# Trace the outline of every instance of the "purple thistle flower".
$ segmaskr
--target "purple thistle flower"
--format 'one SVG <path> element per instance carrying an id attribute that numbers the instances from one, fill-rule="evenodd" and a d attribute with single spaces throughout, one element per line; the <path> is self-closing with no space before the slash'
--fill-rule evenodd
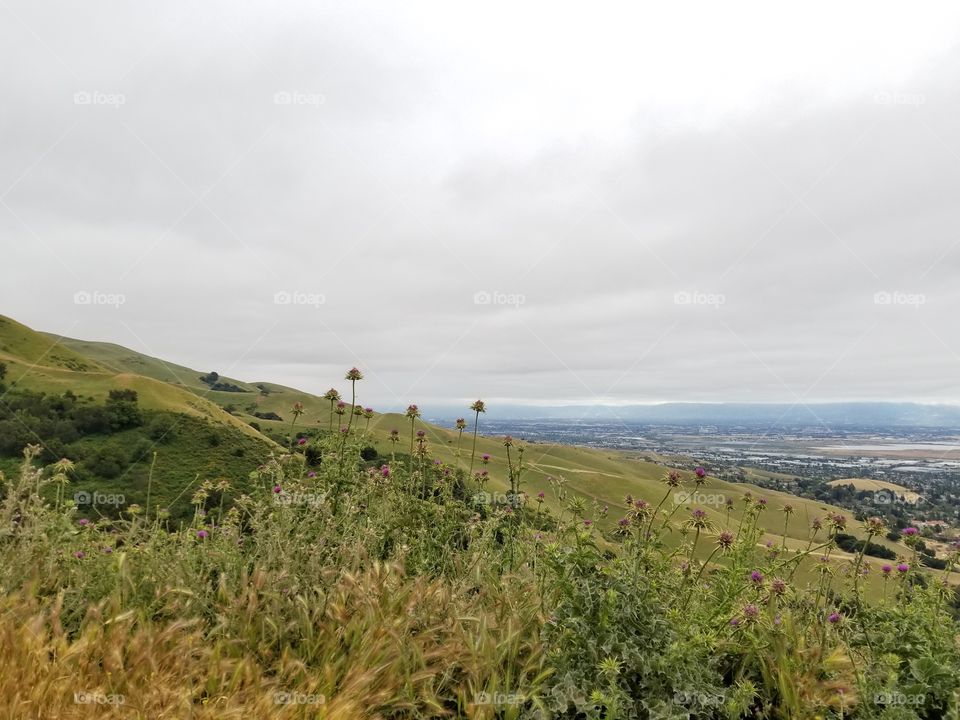
<path id="1" fill-rule="evenodd" d="M 592 520 L 588 519 L 587 519 L 583 521 L 584 526 L 586 527 L 590 527 L 592 524 Z"/>
<path id="2" fill-rule="evenodd" d="M 630 522 L 629 518 L 623 517 L 625 518 L 621 518 L 618 522 L 618 525 L 622 528 L 629 526 Z"/>
<path id="3" fill-rule="evenodd" d="M 881 568 L 881 571 L 885 574 L 883 575 L 888 575 L 890 574 L 892 570 L 892 566 L 888 564 L 884 564 Z"/>
<path id="4" fill-rule="evenodd" d="M 764 579 L 762 573 L 758 570 L 753 570 L 750 576 L 751 580 L 756 584 L 762 584 Z"/>
<path id="5" fill-rule="evenodd" d="M 307 440 L 307 439 L 302 437 L 297 440 L 297 444 L 301 446 L 306 444 Z"/>
<path id="6" fill-rule="evenodd" d="M 905 563 L 901 563 L 897 565 L 897 570 L 901 573 L 905 573 L 909 571 L 909 565 Z"/>
<path id="7" fill-rule="evenodd" d="M 703 467 L 699 466 L 697 468 L 696 466 L 695 471 L 694 471 L 698 478 L 704 478 L 707 473 L 706 471 Z"/>
<path id="8" fill-rule="evenodd" d="M 113 552 L 113 548 L 108 546 L 106 546 L 102 548 L 102 552 L 108 554 L 112 553 Z"/>
<path id="9" fill-rule="evenodd" d="M 273 487 L 273 491 L 275 494 L 279 494 L 283 491 L 282 490 L 281 486 L 278 484 Z"/>
<path id="10" fill-rule="evenodd" d="M 841 617 L 839 613 L 835 611 L 828 616 L 828 620 L 831 624 L 835 624 L 840 621 Z"/>
<path id="11" fill-rule="evenodd" d="M 85 553 L 82 551 L 77 551 L 73 553 L 73 554 L 76 559 L 82 559 L 85 557 Z"/>
<path id="12" fill-rule="evenodd" d="M 381 466 L 380 472 L 383 478 L 387 478 L 390 476 L 391 472 L 389 465 L 385 465 Z"/>
<path id="13" fill-rule="evenodd" d="M 915 527 L 905 527 L 901 532 L 902 535 L 910 537 L 917 535 L 920 531 Z"/>
<path id="14" fill-rule="evenodd" d="M 196 534 L 197 538 L 202 539 L 204 539 L 208 537 L 209 533 L 205 530 L 199 530 Z"/>
<path id="15" fill-rule="evenodd" d="M 90 523 L 89 519 L 85 518 L 82 518 L 78 520 L 78 524 L 81 526 L 86 526 Z"/>
<path id="16" fill-rule="evenodd" d="M 729 624 L 733 627 L 738 627 L 740 624 L 740 619 L 736 617 L 735 617 L 731 619 Z"/>
<path id="17" fill-rule="evenodd" d="M 542 491 L 537 494 L 538 501 L 539 500 L 543 500 L 545 497 L 545 493 Z"/>
<path id="18" fill-rule="evenodd" d="M 310 478 L 315 478 L 316 476 L 316 472 L 314 471 L 310 471 L 307 473 L 307 477 Z"/>

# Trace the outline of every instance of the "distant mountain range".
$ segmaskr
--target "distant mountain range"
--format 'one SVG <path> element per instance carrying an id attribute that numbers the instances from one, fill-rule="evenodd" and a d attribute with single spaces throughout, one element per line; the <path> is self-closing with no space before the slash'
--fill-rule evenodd
<path id="1" fill-rule="evenodd" d="M 760 424 L 787 427 L 818 426 L 872 428 L 911 427 L 949 429 L 960 429 L 960 406 L 953 405 L 889 402 L 844 402 L 840 403 L 780 404 L 716 403 L 669 403 L 654 405 L 605 406 L 496 406 L 497 419 L 548 419 L 577 421 L 614 420 L 685 425 L 720 425 L 727 426 Z M 437 417 L 447 417 L 447 413 L 440 413 Z M 450 417 L 457 412 L 451 409 Z"/>

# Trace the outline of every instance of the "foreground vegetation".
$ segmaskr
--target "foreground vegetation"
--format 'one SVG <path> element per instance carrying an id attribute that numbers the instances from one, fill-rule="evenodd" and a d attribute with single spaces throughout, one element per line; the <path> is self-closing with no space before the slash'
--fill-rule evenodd
<path id="1" fill-rule="evenodd" d="M 660 504 L 625 497 L 621 513 L 568 494 L 562 480 L 551 482 L 550 512 L 545 492 L 526 495 L 524 448 L 507 437 L 502 442 L 508 492 L 490 494 L 490 459 L 473 451 L 470 436 L 484 409 L 479 400 L 451 461 L 437 459 L 413 405 L 404 432 L 392 434 L 393 457 L 379 465 L 363 458 L 370 441 L 362 418 L 346 412 L 340 426 L 274 451 L 231 502 L 229 480 L 197 486 L 188 523 L 173 526 L 157 504 L 127 505 L 120 516 L 93 520 L 79 515 L 69 490 L 74 469 L 69 460 L 43 466 L 36 446 L 28 447 L 20 471 L 4 480 L 0 527 L 0 706 L 7 717 L 366 717 L 799 718 L 940 718 L 956 712 L 960 654 L 951 587 L 908 561 L 880 566 L 856 553 L 840 564 L 829 561 L 849 521 L 838 514 L 814 521 L 804 548 L 761 540 L 760 517 L 778 512 L 787 526 L 792 510 L 747 495 L 740 512 L 720 520 L 700 509 L 666 502 L 677 491 L 695 491 L 707 482 L 704 471 L 665 474 Z M 868 601 L 864 575 L 882 578 L 882 595 Z M 620 513 L 613 532 L 600 531 L 598 519 Z M 881 521 L 866 521 L 867 539 L 886 532 Z M 363 376 L 353 369 L 346 375 L 354 391 Z M 798 567 L 813 560 L 817 572 L 800 574 Z"/>

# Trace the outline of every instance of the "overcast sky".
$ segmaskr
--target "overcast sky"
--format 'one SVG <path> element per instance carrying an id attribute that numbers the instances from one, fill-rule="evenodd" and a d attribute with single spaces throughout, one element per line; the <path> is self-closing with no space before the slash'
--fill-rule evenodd
<path id="1" fill-rule="evenodd" d="M 179 363 L 247 380 L 269 380 L 321 393 L 354 364 L 366 372 L 363 400 L 380 408 L 484 398 L 493 403 L 626 403 L 666 401 L 764 401 L 907 400 L 960 402 L 960 4 L 853 3 L 753 3 L 638 3 L 250 2 L 77 3 L 0 0 L 0 311 L 33 327 L 73 337 L 111 341 Z"/>

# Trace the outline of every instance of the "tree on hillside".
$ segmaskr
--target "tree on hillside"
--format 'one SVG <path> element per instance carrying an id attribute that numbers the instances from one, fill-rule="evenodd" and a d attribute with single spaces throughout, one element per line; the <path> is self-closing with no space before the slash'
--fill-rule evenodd
<path id="1" fill-rule="evenodd" d="M 7 367 L 4 363 L 0 362 L 0 381 L 1 381 L 5 378 Z"/>

